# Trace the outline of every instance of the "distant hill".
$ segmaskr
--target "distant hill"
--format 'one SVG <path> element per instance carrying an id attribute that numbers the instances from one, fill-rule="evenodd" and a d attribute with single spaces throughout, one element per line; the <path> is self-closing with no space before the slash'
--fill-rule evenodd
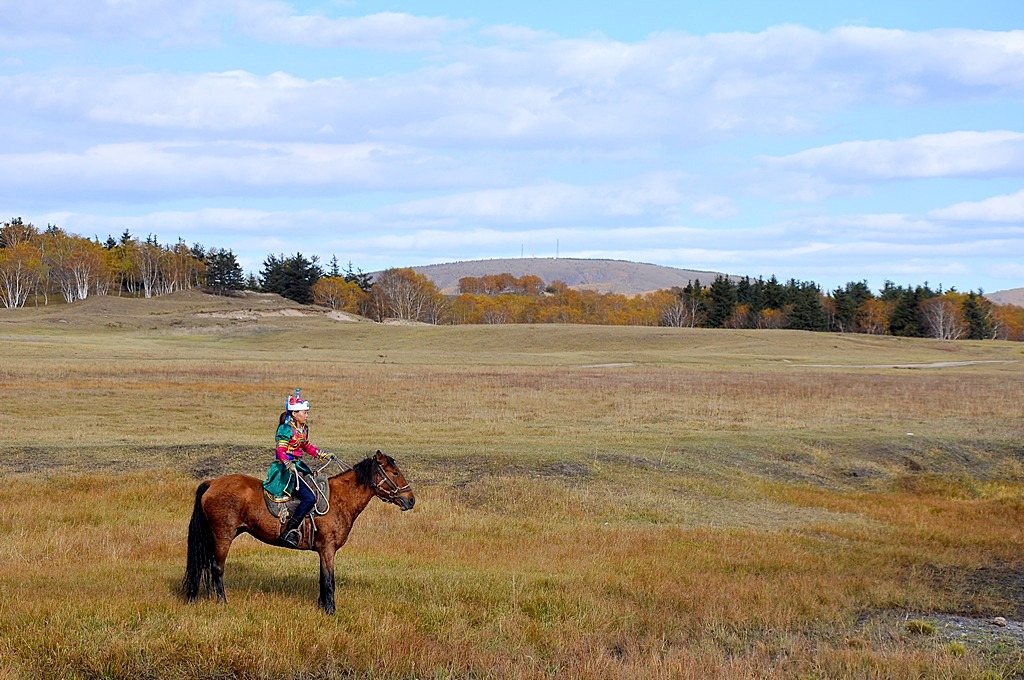
<path id="1" fill-rule="evenodd" d="M 990 293 L 986 293 L 985 297 L 998 304 L 1010 304 L 1024 307 L 1024 287 L 1020 288 L 1011 289 Z"/>
<path id="2" fill-rule="evenodd" d="M 427 277 L 445 294 L 457 294 L 459 278 L 507 273 L 519 277 L 526 275 L 537 275 L 547 284 L 560 280 L 572 288 L 632 295 L 679 286 L 684 288 L 690 280 L 698 280 L 707 287 L 720 274 L 716 272 L 678 269 L 659 265 L 616 260 L 560 258 L 507 258 L 447 263 L 411 267 L 415 271 Z"/>

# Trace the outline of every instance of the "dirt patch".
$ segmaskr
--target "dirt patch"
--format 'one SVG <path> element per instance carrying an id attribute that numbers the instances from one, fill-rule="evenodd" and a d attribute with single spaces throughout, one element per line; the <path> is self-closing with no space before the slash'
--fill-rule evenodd
<path id="1" fill-rule="evenodd" d="M 996 661 L 1002 659 L 1012 663 L 1017 662 L 1019 651 L 1024 645 L 1024 621 L 1000 616 L 970 616 L 937 612 L 887 610 L 862 616 L 849 643 L 853 646 L 865 644 L 865 639 L 893 639 L 914 644 L 920 647 L 947 647 L 951 644 L 959 643 Z M 1022 677 L 1017 674 L 1005 677 Z"/>
<path id="2" fill-rule="evenodd" d="M 539 476 L 562 478 L 588 478 L 593 476 L 589 466 L 584 463 L 569 461 L 560 461 L 541 468 L 538 472 Z"/>
<path id="3" fill-rule="evenodd" d="M 594 456 L 595 460 L 609 465 L 637 468 L 646 470 L 665 471 L 672 471 L 678 468 L 666 462 L 635 455 L 603 453 Z"/>
<path id="4" fill-rule="evenodd" d="M 922 577 L 937 589 L 949 594 L 955 608 L 952 614 L 971 617 L 1002 616 L 1008 619 L 1024 619 L 1024 566 L 1014 565 L 993 565 L 973 568 L 927 565 L 918 569 Z"/>
<path id="5" fill-rule="evenodd" d="M 265 447 L 251 447 L 231 445 L 182 445 L 135 447 L 115 447 L 80 449 L 27 447 L 0 449 L 0 455 L 7 462 L 6 469 L 17 474 L 77 473 L 82 474 L 119 474 L 167 468 L 180 470 L 198 479 L 204 479 L 231 473 L 240 473 L 261 476 L 272 461 L 272 453 Z"/>
<path id="6" fill-rule="evenodd" d="M 912 364 L 862 364 L 858 365 L 844 364 L 791 364 L 795 367 L 832 368 L 848 368 L 865 369 L 878 368 L 901 369 L 927 369 L 940 368 L 961 367 L 982 364 L 1008 364 L 1019 363 L 1019 360 L 972 360 L 970 361 L 961 361 L 939 362 Z"/>

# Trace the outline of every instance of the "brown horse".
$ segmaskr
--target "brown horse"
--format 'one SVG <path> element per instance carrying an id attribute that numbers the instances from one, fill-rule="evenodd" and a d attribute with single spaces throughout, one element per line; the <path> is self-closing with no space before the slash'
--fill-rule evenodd
<path id="1" fill-rule="evenodd" d="M 233 539 L 245 532 L 268 544 L 291 547 L 280 540 L 281 523 L 266 508 L 261 480 L 246 475 L 234 474 L 203 482 L 197 487 L 193 514 L 189 525 L 187 563 L 182 588 L 188 602 L 196 601 L 202 590 L 215 592 L 219 602 L 226 602 L 223 578 L 225 562 Z M 316 532 L 313 547 L 320 556 L 320 586 L 319 605 L 328 615 L 335 612 L 335 587 L 334 564 L 335 554 L 346 542 L 354 522 L 374 496 L 400 507 L 404 511 L 412 508 L 416 500 L 410 486 L 393 459 L 378 451 L 350 469 L 329 479 L 330 507 L 327 513 L 315 518 Z"/>

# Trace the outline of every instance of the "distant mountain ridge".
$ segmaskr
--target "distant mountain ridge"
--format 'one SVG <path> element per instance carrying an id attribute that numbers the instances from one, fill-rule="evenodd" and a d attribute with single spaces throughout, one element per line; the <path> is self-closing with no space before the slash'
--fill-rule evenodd
<path id="1" fill-rule="evenodd" d="M 528 275 L 538 275 L 547 285 L 559 279 L 573 289 L 632 295 L 677 287 L 685 287 L 692 279 L 707 287 L 721 272 L 682 269 L 652 264 L 610 259 L 554 258 L 534 258 L 498 258 L 416 266 L 410 268 L 427 277 L 445 294 L 458 294 L 458 279 L 469 276 L 478 277 L 507 273 L 517 277 Z M 1024 306 L 1024 287 L 984 294 L 987 298 L 998 304 L 1009 304 Z M 727 275 L 732 281 L 738 281 L 741 277 L 734 275 Z"/>
<path id="2" fill-rule="evenodd" d="M 696 280 L 708 287 L 720 273 L 705 271 L 680 269 L 658 265 L 606 259 L 548 258 L 499 258 L 418 266 L 411 267 L 414 271 L 427 277 L 445 294 L 457 294 L 460 278 L 508 273 L 514 276 L 537 275 L 547 284 L 560 280 L 575 289 L 632 295 L 670 288 L 674 286 L 685 287 L 689 281 Z M 739 277 L 729 276 L 735 281 Z"/>
<path id="3" fill-rule="evenodd" d="M 1019 288 L 1009 289 L 992 293 L 986 293 L 985 297 L 998 304 L 1009 304 L 1024 307 L 1024 287 Z"/>

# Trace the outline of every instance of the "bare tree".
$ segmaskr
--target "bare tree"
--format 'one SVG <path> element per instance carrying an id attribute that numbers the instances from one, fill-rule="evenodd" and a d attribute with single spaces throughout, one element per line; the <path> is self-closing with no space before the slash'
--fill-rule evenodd
<path id="1" fill-rule="evenodd" d="M 956 302 L 944 295 L 924 300 L 919 307 L 929 337 L 945 340 L 957 340 L 966 332 L 967 327 L 960 309 Z"/>
<path id="2" fill-rule="evenodd" d="M 0 302 L 7 308 L 22 307 L 30 293 L 41 278 L 44 267 L 39 249 L 29 241 L 22 241 L 14 245 L 0 249 Z"/>
<path id="3" fill-rule="evenodd" d="M 437 323 L 440 319 L 444 299 L 430 279 L 409 268 L 400 269 L 394 268 L 383 271 L 375 280 L 371 292 L 372 310 L 377 319 L 392 318 Z"/>
<path id="4" fill-rule="evenodd" d="M 144 298 L 151 298 L 155 292 L 159 295 L 159 290 L 161 271 L 161 265 L 166 252 L 156 243 L 155 238 L 151 236 L 145 242 L 137 243 L 130 253 L 134 272 L 142 283 Z"/>

